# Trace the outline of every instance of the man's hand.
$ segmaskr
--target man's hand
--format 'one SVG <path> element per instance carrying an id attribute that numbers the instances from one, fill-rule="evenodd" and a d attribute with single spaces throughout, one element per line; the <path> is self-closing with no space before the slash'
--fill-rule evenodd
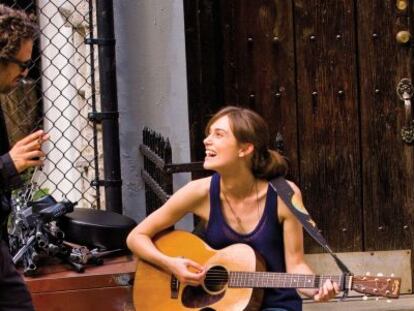
<path id="1" fill-rule="evenodd" d="M 31 134 L 18 141 L 12 148 L 9 152 L 9 154 L 15 166 L 15 167 L 19 174 L 29 167 L 40 166 L 44 163 L 42 158 L 46 156 L 41 149 L 42 143 L 48 139 L 49 135 L 42 130 L 39 130 Z"/>

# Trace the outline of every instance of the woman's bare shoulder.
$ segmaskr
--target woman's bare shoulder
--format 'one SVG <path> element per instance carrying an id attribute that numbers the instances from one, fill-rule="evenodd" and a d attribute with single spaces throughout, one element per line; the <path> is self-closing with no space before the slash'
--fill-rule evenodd
<path id="1" fill-rule="evenodd" d="M 190 191 L 199 195 L 208 195 L 210 187 L 211 180 L 211 176 L 203 178 L 202 178 L 190 181 L 186 186 L 186 188 Z"/>
<path id="2" fill-rule="evenodd" d="M 199 215 L 197 216 L 203 215 L 204 219 L 208 213 L 209 192 L 211 177 L 201 178 L 202 179 L 193 180 L 188 183 L 174 194 L 166 204 L 168 206 L 175 206 L 179 210 L 181 210 L 187 213 L 189 212 Z"/>
<path id="3" fill-rule="evenodd" d="M 193 180 L 189 182 L 184 186 L 177 191 L 176 192 L 173 196 L 174 197 L 178 197 L 187 196 L 187 198 L 192 198 L 196 200 L 207 197 L 209 193 L 209 189 L 210 185 L 211 177 L 207 177 L 199 179 Z"/>

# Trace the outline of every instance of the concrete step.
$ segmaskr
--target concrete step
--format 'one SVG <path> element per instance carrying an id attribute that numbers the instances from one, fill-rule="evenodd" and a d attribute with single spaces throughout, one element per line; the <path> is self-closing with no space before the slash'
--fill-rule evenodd
<path id="1" fill-rule="evenodd" d="M 407 310 L 414 311 L 414 295 L 401 295 L 399 299 L 395 299 L 389 300 L 382 298 L 377 301 L 375 298 L 371 297 L 367 300 L 362 300 L 362 297 L 354 298 L 349 298 L 344 301 L 338 300 L 333 300 L 329 302 L 325 303 L 315 303 L 309 300 L 305 300 L 303 306 L 303 311 L 409 311 Z"/>

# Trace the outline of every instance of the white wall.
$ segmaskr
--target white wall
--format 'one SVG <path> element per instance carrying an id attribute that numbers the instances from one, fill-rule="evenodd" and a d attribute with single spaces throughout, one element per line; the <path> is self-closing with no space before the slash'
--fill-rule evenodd
<path id="1" fill-rule="evenodd" d="M 170 138 L 173 149 L 173 162 L 190 162 L 190 156 L 186 72 L 183 0 L 122 0 L 114 2 L 117 67 L 118 99 L 120 118 L 121 163 L 123 182 L 123 195 L 124 213 L 140 221 L 145 215 L 145 201 L 143 184 L 140 175 L 142 159 L 139 154 L 138 147 L 142 140 L 142 128 L 147 126 Z M 175 189 L 190 179 L 185 173 L 175 177 L 174 183 Z M 190 227 L 191 219 L 187 218 L 181 226 Z"/>

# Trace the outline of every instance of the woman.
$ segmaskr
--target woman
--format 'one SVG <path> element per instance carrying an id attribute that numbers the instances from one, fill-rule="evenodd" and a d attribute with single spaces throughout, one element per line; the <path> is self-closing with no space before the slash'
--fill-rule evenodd
<path id="1" fill-rule="evenodd" d="M 157 250 L 151 239 L 155 234 L 173 225 L 189 212 L 200 217 L 206 224 L 203 234 L 205 240 L 212 248 L 219 249 L 235 243 L 247 243 L 264 257 L 268 271 L 307 274 L 313 273 L 304 260 L 302 226 L 284 203 L 269 185 L 269 180 L 277 176 L 285 175 L 287 168 L 285 160 L 276 152 L 268 149 L 269 134 L 265 121 L 256 113 L 247 109 L 230 106 L 222 109 L 212 117 L 206 128 L 206 136 L 204 143 L 206 150 L 204 168 L 217 172 L 211 177 L 191 181 L 175 193 L 164 205 L 141 222 L 129 235 L 127 241 L 128 247 L 141 258 L 153 263 L 174 274 L 183 284 L 198 285 L 202 282 L 206 272 L 203 266 L 189 259 L 168 256 Z M 295 289 L 266 289 L 262 309 L 267 311 L 274 310 L 298 311 L 302 309 L 301 300 Z M 337 284 L 328 281 L 319 289 L 300 289 L 301 293 L 318 301 L 326 301 L 335 296 L 339 291 Z M 300 199 L 300 189 L 290 181 L 291 186 Z"/>

